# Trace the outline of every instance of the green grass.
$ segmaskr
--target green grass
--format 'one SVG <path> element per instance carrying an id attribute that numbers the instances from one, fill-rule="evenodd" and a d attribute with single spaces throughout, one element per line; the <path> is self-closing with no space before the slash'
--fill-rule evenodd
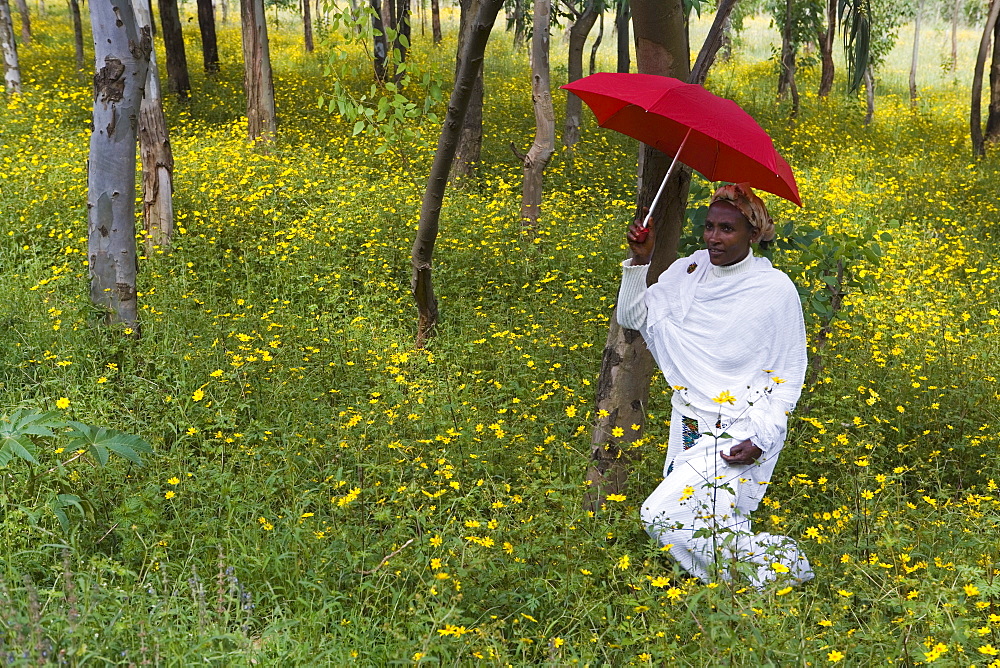
<path id="1" fill-rule="evenodd" d="M 87 299 L 85 256 L 88 82 L 73 72 L 71 38 L 62 13 L 36 21 L 37 42 L 21 51 L 26 93 L 0 103 L 0 282 L 7 297 L 0 308 L 0 413 L 26 406 L 143 436 L 156 450 L 143 468 L 120 461 L 96 468 L 53 441 L 39 442 L 38 467 L 11 461 L 0 488 L 0 650 L 11 663 L 297 664 L 732 665 L 903 664 L 988 665 L 1000 644 L 997 575 L 997 327 L 997 158 L 971 163 L 963 88 L 931 67 L 920 106 L 911 112 L 902 87 L 907 60 L 889 60 L 874 125 L 862 127 L 863 100 L 806 95 L 797 121 L 788 121 L 788 102 L 776 104 L 762 21 L 743 55 L 714 69 L 708 86 L 741 102 L 770 131 L 797 173 L 805 208 L 769 200 L 776 218 L 833 238 L 899 222 L 879 264 L 856 266 L 870 286 L 836 327 L 819 381 L 804 397 L 756 528 L 797 537 L 818 571 L 816 583 L 793 591 L 702 586 L 684 579 L 644 536 L 635 506 L 658 483 L 667 436 L 668 388 L 657 378 L 626 499 L 590 516 L 581 509 L 595 384 L 634 192 L 634 143 L 588 125 L 573 156 L 561 151 L 549 166 L 538 237 L 519 229 L 520 168 L 508 145 L 529 146 L 533 130 L 526 60 L 499 31 L 488 56 L 484 166 L 478 180 L 449 190 L 434 264 L 442 317 L 439 334 L 425 351 L 412 349 L 416 317 L 409 293 L 409 252 L 432 148 L 400 145 L 379 157 L 372 137 L 350 138 L 350 126 L 316 107 L 332 86 L 285 19 L 272 34 L 280 139 L 267 151 L 245 142 L 239 36 L 231 24 L 220 32 L 222 71 L 210 80 L 197 67 L 198 42 L 188 33 L 193 92 L 190 103 L 168 102 L 180 229 L 173 244 L 140 261 L 143 339 L 130 341 L 100 327 Z M 416 38 L 414 60 L 448 80 L 454 34 L 437 50 Z M 42 501 L 56 491 L 85 499 L 66 532 Z M 779 252 L 774 259 L 808 289 L 817 278 L 796 253 Z M 366 82 L 370 64 L 357 52 L 356 85 Z M 800 88 L 815 91 L 817 72 L 803 71 Z M 613 45 L 609 29 L 602 58 L 610 64 Z M 565 45 L 553 39 L 556 68 Z"/>

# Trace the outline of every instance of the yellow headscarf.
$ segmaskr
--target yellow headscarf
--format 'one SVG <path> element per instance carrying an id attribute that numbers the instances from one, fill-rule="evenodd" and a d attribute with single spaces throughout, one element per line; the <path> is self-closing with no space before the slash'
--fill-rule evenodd
<path id="1" fill-rule="evenodd" d="M 757 241 L 770 242 L 775 239 L 775 228 L 772 220 L 763 202 L 751 189 L 746 183 L 721 186 L 714 194 L 711 199 L 712 204 L 718 201 L 728 202 L 734 206 L 746 217 L 749 222 L 758 232 Z"/>

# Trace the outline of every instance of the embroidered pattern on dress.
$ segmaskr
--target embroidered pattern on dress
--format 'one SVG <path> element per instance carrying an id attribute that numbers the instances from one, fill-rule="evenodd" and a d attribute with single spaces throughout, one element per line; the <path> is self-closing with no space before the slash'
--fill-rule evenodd
<path id="1" fill-rule="evenodd" d="M 682 420 L 682 437 L 683 449 L 686 450 L 694 446 L 696 441 L 700 437 L 698 420 L 690 417 L 684 416 Z"/>

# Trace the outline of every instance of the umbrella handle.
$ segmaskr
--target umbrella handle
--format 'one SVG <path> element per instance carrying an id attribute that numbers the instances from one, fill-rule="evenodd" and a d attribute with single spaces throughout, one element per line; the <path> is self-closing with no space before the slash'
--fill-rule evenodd
<path id="1" fill-rule="evenodd" d="M 650 207 L 647 215 L 643 222 L 643 228 L 648 228 L 652 217 L 653 212 L 659 201 L 667 183 L 674 170 L 680 155 L 685 145 L 687 140 L 691 133 L 691 128 L 688 128 L 687 132 L 676 153 L 662 181 L 654 199 Z"/>

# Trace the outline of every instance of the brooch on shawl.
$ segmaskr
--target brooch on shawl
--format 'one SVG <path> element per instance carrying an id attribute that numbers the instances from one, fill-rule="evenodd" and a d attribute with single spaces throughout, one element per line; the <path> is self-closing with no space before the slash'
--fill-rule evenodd
<path id="1" fill-rule="evenodd" d="M 696 262 L 692 262 L 687 268 L 686 272 L 689 274 L 693 273 L 696 269 L 697 268 L 697 264 Z"/>

